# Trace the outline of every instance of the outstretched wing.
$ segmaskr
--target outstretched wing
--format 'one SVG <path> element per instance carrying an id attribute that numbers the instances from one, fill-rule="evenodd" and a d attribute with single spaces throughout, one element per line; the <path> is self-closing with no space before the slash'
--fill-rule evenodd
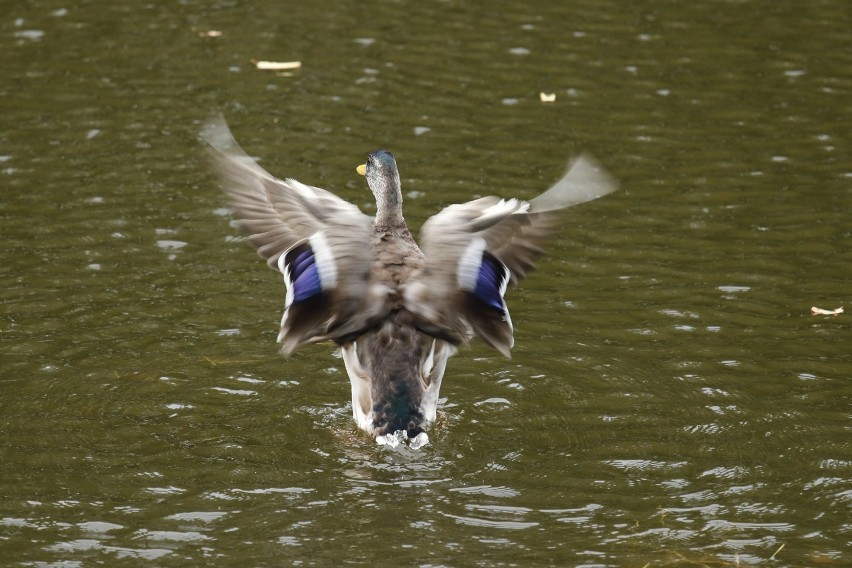
<path id="1" fill-rule="evenodd" d="M 215 165 L 239 226 L 247 235 L 248 240 L 269 265 L 282 273 L 287 292 L 279 339 L 284 353 L 289 353 L 306 342 L 328 339 L 337 340 L 359 332 L 378 313 L 386 309 L 387 292 L 382 286 L 369 283 L 370 256 L 368 244 L 372 218 L 362 213 L 357 207 L 322 189 L 306 185 L 292 179 L 280 180 L 269 174 L 241 149 L 232 136 L 223 118 L 217 117 L 207 123 L 201 135 L 209 146 Z"/>
<path id="2" fill-rule="evenodd" d="M 466 342 L 471 334 L 476 335 L 507 357 L 514 342 L 512 323 L 504 298 L 507 287 L 524 277 L 542 251 L 538 244 L 546 234 L 559 210 L 603 196 L 615 190 L 617 186 L 590 156 L 582 156 L 570 164 L 567 173 L 547 191 L 529 202 L 486 197 L 462 204 L 450 206 L 428 220 L 423 226 L 420 243 L 427 260 L 423 270 L 413 276 L 406 285 L 404 295 L 405 307 L 420 319 L 423 330 L 456 343 Z"/>

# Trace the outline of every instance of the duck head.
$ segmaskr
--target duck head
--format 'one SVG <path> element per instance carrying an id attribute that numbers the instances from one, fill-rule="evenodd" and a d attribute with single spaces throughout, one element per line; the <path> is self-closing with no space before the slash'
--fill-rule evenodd
<path id="1" fill-rule="evenodd" d="M 397 222 L 402 220 L 402 203 L 401 184 L 396 162 L 393 155 L 389 152 L 384 150 L 378 150 L 369 155 L 366 163 L 359 166 L 355 170 L 366 177 L 367 183 L 375 198 L 377 207 L 376 222 Z"/>

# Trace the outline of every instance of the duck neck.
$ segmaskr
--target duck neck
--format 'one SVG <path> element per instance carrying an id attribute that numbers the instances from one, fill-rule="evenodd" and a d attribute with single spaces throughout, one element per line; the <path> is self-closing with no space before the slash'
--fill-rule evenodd
<path id="1" fill-rule="evenodd" d="M 377 208 L 375 220 L 375 225 L 395 225 L 404 223 L 402 211 L 402 196 L 399 181 L 395 183 L 390 183 L 383 186 L 381 190 L 376 192 L 376 202 Z"/>

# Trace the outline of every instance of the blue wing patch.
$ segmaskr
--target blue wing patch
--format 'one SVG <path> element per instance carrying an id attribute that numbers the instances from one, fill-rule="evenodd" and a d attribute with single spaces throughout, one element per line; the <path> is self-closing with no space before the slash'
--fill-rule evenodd
<path id="1" fill-rule="evenodd" d="M 292 292 L 293 303 L 305 301 L 323 292 L 322 283 L 313 250 L 307 243 L 287 252 L 283 260 L 285 283 Z"/>
<path id="2" fill-rule="evenodd" d="M 503 299 L 509 276 L 508 268 L 490 254 L 484 252 L 479 269 L 473 295 L 483 302 L 489 307 L 501 313 L 505 313 L 505 305 Z"/>

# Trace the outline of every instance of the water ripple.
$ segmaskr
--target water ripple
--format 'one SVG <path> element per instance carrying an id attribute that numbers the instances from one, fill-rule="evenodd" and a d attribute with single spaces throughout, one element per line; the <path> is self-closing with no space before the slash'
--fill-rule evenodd
<path id="1" fill-rule="evenodd" d="M 474 517 L 455 515 L 445 513 L 445 516 L 454 519 L 461 524 L 480 527 L 514 530 L 521 530 L 531 528 L 539 525 L 539 522 L 504 521 L 478 518 Z"/>

